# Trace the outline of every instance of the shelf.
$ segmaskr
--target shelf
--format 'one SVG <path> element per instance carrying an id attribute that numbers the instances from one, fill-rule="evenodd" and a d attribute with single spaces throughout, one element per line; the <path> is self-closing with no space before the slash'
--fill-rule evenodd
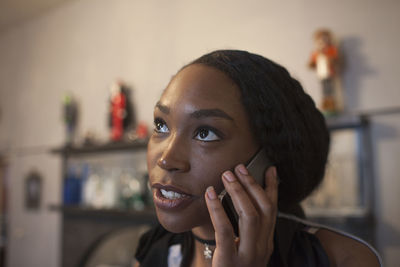
<path id="1" fill-rule="evenodd" d="M 92 154 L 96 153 L 113 152 L 128 151 L 146 149 L 148 141 L 147 139 L 145 140 L 137 140 L 129 142 L 127 141 L 112 142 L 100 144 L 92 145 L 81 146 L 67 145 L 57 148 L 51 150 L 51 153 L 67 155 Z M 360 115 L 345 115 L 334 116 L 326 118 L 327 127 L 331 130 L 347 129 L 352 128 L 356 128 L 364 126 L 368 124 L 368 116 Z"/>
<path id="2" fill-rule="evenodd" d="M 303 209 L 307 217 L 316 217 L 337 218 L 348 218 L 352 217 L 357 218 L 361 218 L 368 217 L 370 212 L 369 211 L 369 210 L 364 207 L 352 207 L 330 208 L 314 208 L 305 206 Z"/>
<path id="3" fill-rule="evenodd" d="M 365 126 L 369 123 L 368 117 L 367 116 L 359 115 L 340 115 L 338 116 L 326 117 L 326 121 L 328 129 L 331 130 L 350 129 L 359 128 Z"/>
<path id="4" fill-rule="evenodd" d="M 100 209 L 76 205 L 72 206 L 60 205 L 50 205 L 49 209 L 53 211 L 58 211 L 62 212 L 64 216 L 71 217 L 79 217 L 89 219 L 98 219 L 100 218 L 112 220 L 118 219 L 125 220 L 138 220 L 147 222 L 151 222 L 156 221 L 156 214 L 154 208 L 148 207 L 143 210 L 124 209 L 110 208 L 102 208 Z"/>
<path id="5" fill-rule="evenodd" d="M 130 142 L 123 141 L 117 142 L 113 142 L 96 145 L 78 146 L 64 146 L 60 148 L 56 148 L 51 150 L 51 154 L 52 153 L 67 155 L 72 155 L 85 154 L 96 153 L 111 152 L 130 151 L 137 150 L 146 149 L 148 141 L 147 139 L 145 140 L 138 140 Z"/>
<path id="6" fill-rule="evenodd" d="M 339 114 L 335 116 L 330 116 L 326 117 L 326 121 L 327 125 L 330 130 L 334 130 L 354 128 L 363 127 L 368 125 L 370 118 L 374 116 L 385 115 L 400 114 L 400 107 L 386 107 L 384 108 L 376 109 L 361 111 L 354 111 L 352 112 Z"/>

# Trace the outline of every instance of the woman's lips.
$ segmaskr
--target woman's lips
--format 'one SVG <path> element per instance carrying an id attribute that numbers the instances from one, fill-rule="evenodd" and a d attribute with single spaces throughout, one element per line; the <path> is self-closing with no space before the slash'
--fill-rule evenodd
<path id="1" fill-rule="evenodd" d="M 194 196 L 174 186 L 170 185 L 164 185 L 157 183 L 152 185 L 153 189 L 153 197 L 154 203 L 156 207 L 164 210 L 168 210 L 173 211 L 182 209 L 189 205 L 193 200 Z"/>

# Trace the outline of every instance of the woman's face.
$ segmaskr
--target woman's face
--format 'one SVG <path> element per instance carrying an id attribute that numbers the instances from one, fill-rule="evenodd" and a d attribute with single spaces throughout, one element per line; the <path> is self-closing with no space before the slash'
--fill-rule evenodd
<path id="1" fill-rule="evenodd" d="M 246 112 L 240 100 L 239 88 L 224 74 L 216 69 L 198 64 L 193 64 L 180 71 L 171 81 L 156 105 L 154 111 L 155 130 L 150 139 L 148 147 L 147 160 L 150 181 L 158 219 L 165 228 L 172 232 L 183 232 L 199 226 L 205 226 L 210 227 L 211 223 L 204 199 L 205 190 L 210 185 L 214 186 L 218 193 L 222 190 L 221 174 L 225 171 L 231 169 L 238 164 L 247 162 L 257 151 L 258 146 L 252 134 Z"/>

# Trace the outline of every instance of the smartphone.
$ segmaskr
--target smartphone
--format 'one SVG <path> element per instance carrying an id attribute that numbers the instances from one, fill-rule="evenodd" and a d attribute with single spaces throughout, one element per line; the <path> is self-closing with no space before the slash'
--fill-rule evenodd
<path id="1" fill-rule="evenodd" d="M 250 160 L 246 165 L 247 168 L 252 177 L 264 188 L 265 186 L 265 172 L 269 167 L 273 165 L 269 159 L 267 158 L 265 150 L 260 149 Z M 235 235 L 239 237 L 238 224 L 238 215 L 235 209 L 231 198 L 225 189 L 219 194 L 219 198 L 230 221 L 234 229 Z"/>

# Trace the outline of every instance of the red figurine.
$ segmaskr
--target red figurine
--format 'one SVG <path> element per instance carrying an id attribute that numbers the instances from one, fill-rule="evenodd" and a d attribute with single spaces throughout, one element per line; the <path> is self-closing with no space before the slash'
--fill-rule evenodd
<path id="1" fill-rule="evenodd" d="M 335 114 L 337 111 L 337 104 L 335 98 L 334 78 L 335 78 L 337 73 L 338 57 L 338 52 L 337 47 L 333 44 L 333 40 L 332 35 L 330 31 L 325 29 L 317 30 L 314 36 L 315 46 L 315 50 L 312 54 L 309 63 L 309 67 L 316 70 L 317 75 L 321 82 L 323 92 L 321 108 L 325 114 Z"/>
<path id="2" fill-rule="evenodd" d="M 142 122 L 140 122 L 137 127 L 136 130 L 136 134 L 137 138 L 142 139 L 147 139 L 148 137 L 148 128 L 146 123 Z"/>
<path id="3" fill-rule="evenodd" d="M 111 90 L 111 103 L 110 107 L 111 123 L 111 139 L 114 141 L 118 141 L 122 139 L 124 131 L 124 120 L 127 114 L 126 105 L 126 96 L 122 89 L 122 83 L 119 81 L 112 85 Z"/>

